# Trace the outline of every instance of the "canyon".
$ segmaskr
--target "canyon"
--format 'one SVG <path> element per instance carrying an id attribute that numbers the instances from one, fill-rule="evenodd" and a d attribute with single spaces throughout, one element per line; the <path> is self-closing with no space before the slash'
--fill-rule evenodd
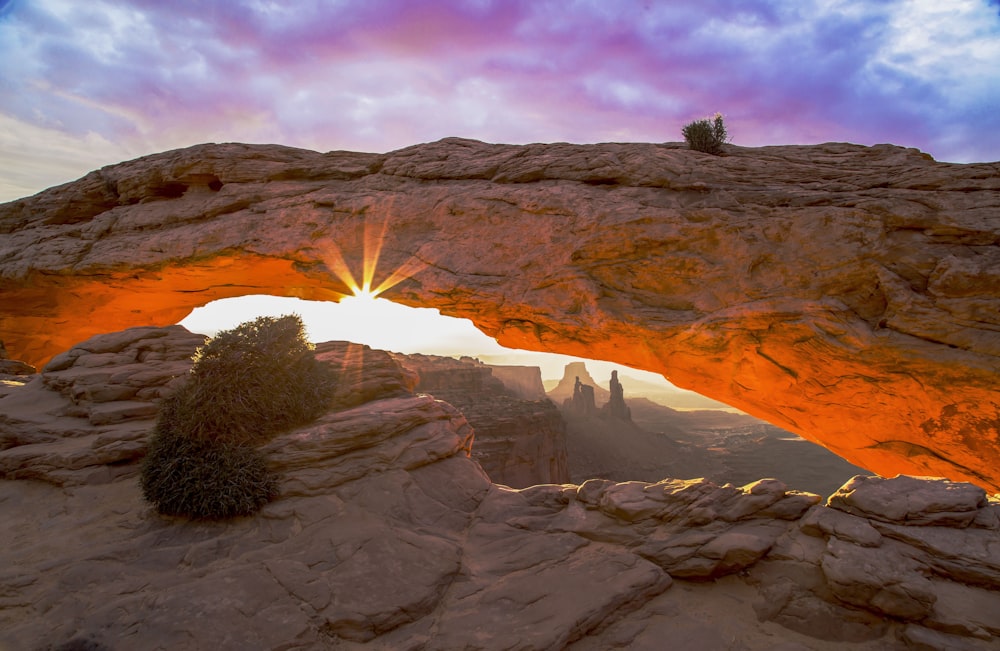
<path id="1" fill-rule="evenodd" d="M 148 156 L 97 170 L 82 179 L 0 206 L 0 332 L 11 357 L 39 367 L 89 336 L 133 326 L 163 326 L 177 322 L 196 307 L 222 297 L 261 293 L 333 301 L 368 286 L 394 301 L 468 319 L 505 346 L 607 360 L 660 373 L 676 385 L 700 392 L 823 445 L 850 462 L 887 476 L 904 473 L 970 481 L 992 492 L 1000 489 L 1000 227 L 1000 164 L 942 164 L 911 148 L 841 144 L 747 148 L 731 146 L 721 158 L 690 151 L 679 144 L 501 145 L 450 138 L 382 154 L 337 151 L 322 153 L 273 145 L 207 144 Z"/>
<path id="2" fill-rule="evenodd" d="M 539 368 L 487 365 L 467 357 L 460 359 L 429 355 L 392 353 L 392 357 L 405 369 L 417 375 L 416 392 L 429 394 L 458 408 L 476 433 L 476 442 L 471 453 L 493 483 L 519 488 L 542 484 L 562 484 L 570 481 L 567 457 L 565 424 L 554 404 L 546 398 Z"/>
<path id="3" fill-rule="evenodd" d="M 179 326 L 140 327 L 94 336 L 55 356 L 40 372 L 12 363 L 0 378 L 0 571 L 0 647 L 130 651 L 142 649 L 552 649 L 663 649 L 665 640 L 677 648 L 800 651 L 952 650 L 989 651 L 1000 644 L 1000 501 L 973 484 L 908 477 L 854 477 L 826 501 L 769 478 L 738 487 L 699 479 L 619 482 L 605 479 L 514 489 L 491 482 L 473 456 L 475 434 L 464 415 L 448 403 L 417 392 L 419 376 L 388 353 L 342 341 L 316 345 L 316 357 L 337 372 L 336 392 L 318 420 L 280 434 L 260 448 L 279 481 L 279 494 L 256 515 L 217 523 L 160 516 L 141 498 L 136 475 L 160 401 L 186 381 L 192 354 L 206 339 Z"/>
<path id="4" fill-rule="evenodd" d="M 824 448 L 748 415 L 717 408 L 675 409 L 662 403 L 710 402 L 696 395 L 682 396 L 674 392 L 664 393 L 659 388 L 627 376 L 622 377 L 627 418 L 610 409 L 611 391 L 593 378 L 584 362 L 573 362 L 566 365 L 562 379 L 549 381 L 549 398 L 558 404 L 566 424 L 566 449 L 571 483 L 580 483 L 596 478 L 624 481 L 637 480 L 655 482 L 667 477 L 678 479 L 704 478 L 719 484 L 748 484 L 763 477 L 779 479 L 788 485 L 825 497 L 831 495 L 853 476 L 872 474 L 865 469 L 854 466 Z M 573 398 L 576 381 L 588 389 L 581 405 Z M 643 390 L 652 390 L 659 403 L 642 395 Z"/>

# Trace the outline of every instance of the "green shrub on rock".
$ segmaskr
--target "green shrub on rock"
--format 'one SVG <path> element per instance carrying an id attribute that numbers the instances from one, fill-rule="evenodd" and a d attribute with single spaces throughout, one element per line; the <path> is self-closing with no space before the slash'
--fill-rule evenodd
<path id="1" fill-rule="evenodd" d="M 220 519 L 253 514 L 276 495 L 276 480 L 268 471 L 263 457 L 254 447 L 224 442 L 198 440 L 173 433 L 155 437 L 143 465 L 142 486 L 144 495 L 163 515 L 184 516 L 200 519 Z"/>
<path id="2" fill-rule="evenodd" d="M 301 320 L 296 314 L 279 317 L 262 317 L 222 332 L 197 351 L 188 381 L 161 404 L 153 436 L 141 469 L 141 485 L 144 497 L 163 514 L 212 519 L 252 514 L 274 497 L 277 485 L 257 447 L 280 432 L 318 417 L 327 407 L 335 385 L 331 368 L 315 359 L 312 345 L 307 341 Z"/>
<path id="3" fill-rule="evenodd" d="M 728 141 L 728 135 L 721 113 L 716 113 L 712 120 L 706 119 L 696 120 L 683 127 L 682 134 L 690 149 L 716 155 L 722 153 L 724 144 Z"/>

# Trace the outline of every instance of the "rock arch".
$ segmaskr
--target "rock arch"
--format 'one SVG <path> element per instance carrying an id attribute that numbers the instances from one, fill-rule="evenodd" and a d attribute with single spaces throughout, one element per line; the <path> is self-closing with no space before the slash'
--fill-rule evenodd
<path id="1" fill-rule="evenodd" d="M 90 335 L 136 325 L 174 324 L 194 308 L 219 298 L 256 293 L 334 301 L 367 280 L 392 300 L 466 318 L 505 345 L 609 360 L 662 373 L 672 381 L 748 411 L 824 445 L 852 462 L 879 472 L 941 475 L 1000 490 L 1000 191 L 1000 164 L 941 164 L 913 149 L 836 144 L 730 149 L 725 157 L 712 157 L 669 144 L 538 145 L 514 146 L 448 139 L 384 154 L 309 151 L 277 146 L 205 145 L 153 155 L 95 171 L 79 180 L 0 207 L 0 334 L 11 356 L 38 364 Z"/>

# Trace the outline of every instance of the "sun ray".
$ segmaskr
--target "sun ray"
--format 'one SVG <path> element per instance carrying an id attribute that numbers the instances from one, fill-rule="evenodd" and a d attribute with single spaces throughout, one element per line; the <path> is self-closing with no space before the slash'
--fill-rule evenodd
<path id="1" fill-rule="evenodd" d="M 430 265 L 416 258 L 411 256 L 408 260 L 391 272 L 388 277 L 379 284 L 371 293 L 376 296 L 400 283 L 400 282 L 414 276 L 421 271 Z"/>
<path id="2" fill-rule="evenodd" d="M 360 278 L 352 272 L 341 248 L 334 240 L 328 240 L 317 245 L 322 259 L 331 272 L 347 286 L 351 294 L 343 294 L 340 299 L 354 297 L 372 301 L 382 293 L 420 272 L 430 265 L 413 256 L 394 269 L 380 282 L 376 283 L 376 273 L 389 225 L 389 216 L 377 220 L 366 215 L 362 225 L 362 260 Z"/>
<path id="3" fill-rule="evenodd" d="M 328 241 L 321 244 L 320 248 L 323 261 L 335 276 L 339 279 L 356 295 L 361 291 L 356 279 L 350 270 L 344 258 L 340 249 L 334 241 Z"/>
<path id="4" fill-rule="evenodd" d="M 385 238 L 389 220 L 387 215 L 377 226 L 367 215 L 364 224 L 362 284 L 361 291 L 366 294 L 372 294 L 371 288 Z"/>

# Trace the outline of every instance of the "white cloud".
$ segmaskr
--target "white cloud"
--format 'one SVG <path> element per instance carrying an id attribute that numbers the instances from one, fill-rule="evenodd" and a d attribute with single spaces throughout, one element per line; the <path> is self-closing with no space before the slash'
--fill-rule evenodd
<path id="1" fill-rule="evenodd" d="M 950 89 L 960 97 L 981 96 L 984 92 L 997 93 L 997 74 L 1000 69 L 1000 24 L 994 8 L 979 0 L 954 0 L 944 3 L 934 0 L 909 0 L 895 5 L 890 15 L 888 40 L 880 54 L 881 62 L 922 79 Z"/>
<path id="2" fill-rule="evenodd" d="M 125 145 L 114 143 L 95 133 L 89 132 L 82 136 L 74 136 L 55 129 L 40 127 L 0 114 L 0 169 L 4 170 L 0 178 L 0 203 L 31 195 L 52 186 L 74 180 L 97 168 L 134 158 L 146 152 L 138 152 Z"/>

